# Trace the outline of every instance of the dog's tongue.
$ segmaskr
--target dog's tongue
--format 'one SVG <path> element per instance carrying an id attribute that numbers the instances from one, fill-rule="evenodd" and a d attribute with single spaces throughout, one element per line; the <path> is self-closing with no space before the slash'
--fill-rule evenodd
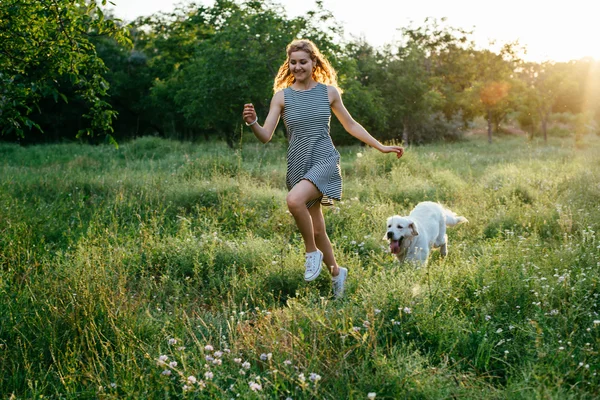
<path id="1" fill-rule="evenodd" d="M 392 240 L 391 242 L 390 240 L 390 252 L 393 254 L 397 254 L 399 251 L 400 250 L 399 241 Z"/>

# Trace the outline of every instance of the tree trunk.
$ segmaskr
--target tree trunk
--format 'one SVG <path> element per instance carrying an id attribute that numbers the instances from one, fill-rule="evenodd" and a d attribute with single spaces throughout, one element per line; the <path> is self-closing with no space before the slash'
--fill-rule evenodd
<path id="1" fill-rule="evenodd" d="M 488 141 L 491 145 L 492 141 L 492 113 L 491 109 L 488 109 L 488 116 L 487 120 L 488 124 Z"/>
<path id="2" fill-rule="evenodd" d="M 544 142 L 547 143 L 547 119 L 548 119 L 546 115 L 545 114 L 542 118 L 542 130 L 544 138 Z"/>
<path id="3" fill-rule="evenodd" d="M 402 145 L 407 146 L 408 144 L 408 137 L 409 133 L 408 126 L 408 120 L 406 117 L 403 121 L 403 126 L 402 141 Z"/>

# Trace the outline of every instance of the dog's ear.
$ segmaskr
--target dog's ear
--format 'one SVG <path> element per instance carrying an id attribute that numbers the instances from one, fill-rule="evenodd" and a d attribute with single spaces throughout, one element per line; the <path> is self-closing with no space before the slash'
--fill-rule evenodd
<path id="1" fill-rule="evenodd" d="M 415 236 L 419 235 L 418 229 L 417 228 L 414 222 L 410 222 L 410 225 L 409 223 L 408 227 L 411 231 L 413 236 Z"/>

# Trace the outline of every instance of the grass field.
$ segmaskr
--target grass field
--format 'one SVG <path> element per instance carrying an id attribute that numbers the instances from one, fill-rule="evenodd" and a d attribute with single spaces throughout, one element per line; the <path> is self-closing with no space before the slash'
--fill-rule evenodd
<path id="1" fill-rule="evenodd" d="M 502 136 L 488 146 L 485 138 L 471 137 L 461 143 L 408 148 L 402 160 L 361 147 L 341 148 L 345 199 L 324 212 L 339 263 L 350 270 L 346 298 L 334 301 L 327 272 L 310 284 L 303 281 L 303 245 L 285 202 L 285 143 L 261 145 L 249 137 L 237 151 L 218 143 L 182 143 L 146 137 L 115 147 L 68 144 L 24 147 L 0 143 L 0 398 L 84 398 L 141 398 L 390 399 L 591 399 L 600 397 L 600 298 L 600 137 L 588 135 L 575 142 L 572 138 L 555 138 L 548 145 L 519 136 Z M 439 201 L 471 222 L 449 229 L 449 255 L 443 261 L 435 251 L 427 268 L 416 269 L 396 263 L 382 240 L 386 216 L 406 213 L 421 200 Z"/>

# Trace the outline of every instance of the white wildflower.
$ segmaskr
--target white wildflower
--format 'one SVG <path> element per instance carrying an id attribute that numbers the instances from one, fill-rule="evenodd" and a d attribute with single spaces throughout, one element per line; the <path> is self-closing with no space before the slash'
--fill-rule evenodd
<path id="1" fill-rule="evenodd" d="M 168 360 L 168 356 L 164 355 L 160 355 L 158 361 L 158 365 L 165 365 L 166 361 Z"/>
<path id="2" fill-rule="evenodd" d="M 315 373 L 311 373 L 309 377 L 310 380 L 316 383 L 317 382 L 320 380 L 321 380 L 321 376 Z"/>
<path id="3" fill-rule="evenodd" d="M 260 384 L 253 381 L 249 382 L 249 384 L 250 390 L 256 391 L 260 391 L 262 390 L 262 386 Z"/>

